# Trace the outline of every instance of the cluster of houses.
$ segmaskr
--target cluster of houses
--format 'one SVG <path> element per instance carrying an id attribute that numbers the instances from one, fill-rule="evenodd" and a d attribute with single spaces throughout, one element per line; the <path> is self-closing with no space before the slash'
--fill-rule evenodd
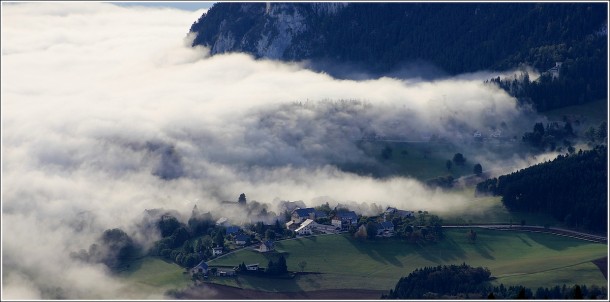
<path id="1" fill-rule="evenodd" d="M 286 223 L 286 228 L 293 231 L 302 236 L 311 235 L 316 231 L 322 233 L 335 233 L 347 230 L 352 226 L 358 225 L 358 215 L 353 211 L 347 211 L 337 212 L 330 220 L 331 225 L 317 223 L 316 220 L 322 218 L 329 218 L 324 212 L 317 211 L 313 208 L 296 208 L 291 215 L 291 220 Z M 383 222 L 378 223 L 378 236 L 391 237 L 394 231 L 394 226 L 389 217 L 395 217 L 406 218 L 413 217 L 415 214 L 411 211 L 400 210 L 389 206 L 383 214 Z"/>
<path id="2" fill-rule="evenodd" d="M 337 212 L 331 219 L 331 225 L 317 223 L 316 220 L 329 217 L 324 211 L 318 211 L 313 208 L 297 208 L 291 212 L 291 220 L 285 223 L 287 229 L 295 232 L 299 235 L 311 235 L 315 231 L 326 233 L 335 233 L 341 231 L 347 230 L 349 227 L 358 223 L 358 215 L 353 211 Z"/>
<path id="3" fill-rule="evenodd" d="M 330 224 L 317 223 L 316 220 L 330 217 L 323 211 L 318 211 L 313 208 L 297 208 L 291 212 L 291 220 L 285 223 L 286 228 L 301 236 L 311 235 L 315 232 L 322 233 L 336 233 L 347 230 L 352 226 L 356 226 L 360 217 L 353 211 L 339 211 L 330 218 Z M 376 236 L 383 237 L 390 237 L 394 235 L 394 225 L 390 219 L 397 217 L 400 218 L 410 218 L 414 217 L 414 212 L 402 210 L 393 207 L 389 207 L 382 213 L 383 221 L 377 224 L 377 232 Z M 206 262 L 202 261 L 191 269 L 191 274 L 200 274 L 207 276 L 211 273 L 216 276 L 235 276 L 237 271 L 237 267 L 231 268 L 214 268 L 211 272 Z M 217 224 L 225 226 L 226 235 L 233 235 L 234 243 L 239 246 L 245 246 L 249 244 L 251 240 L 251 236 L 241 233 L 238 226 L 228 225 L 228 219 L 222 218 L 217 221 Z M 275 243 L 271 240 L 266 240 L 253 249 L 262 253 L 270 252 L 275 250 Z M 246 270 L 253 271 L 259 271 L 259 264 L 246 264 Z M 223 253 L 223 247 L 216 247 L 212 249 L 213 256 L 217 256 Z"/>

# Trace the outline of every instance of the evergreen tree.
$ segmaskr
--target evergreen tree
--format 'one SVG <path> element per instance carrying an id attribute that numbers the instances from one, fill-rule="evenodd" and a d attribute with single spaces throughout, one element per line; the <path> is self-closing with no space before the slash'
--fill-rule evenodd
<path id="1" fill-rule="evenodd" d="M 583 293 L 580 286 L 576 284 L 573 290 L 573 294 L 572 298 L 575 299 L 583 299 Z"/>
<path id="2" fill-rule="evenodd" d="M 526 299 L 526 297 L 525 288 L 523 287 L 522 286 L 516 298 L 517 299 Z"/>
<path id="3" fill-rule="evenodd" d="M 478 163 L 474 165 L 473 171 L 475 175 L 480 176 L 482 173 L 482 168 L 481 164 Z"/>

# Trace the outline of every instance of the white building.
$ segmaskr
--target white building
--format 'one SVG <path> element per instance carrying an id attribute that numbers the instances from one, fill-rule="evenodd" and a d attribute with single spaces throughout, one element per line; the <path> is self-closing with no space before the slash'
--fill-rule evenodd
<path id="1" fill-rule="evenodd" d="M 212 252 L 213 256 L 221 255 L 223 252 L 223 248 L 221 247 L 214 247 L 213 249 L 212 247 Z"/>
<path id="2" fill-rule="evenodd" d="M 311 219 L 306 219 L 295 231 L 297 234 L 302 235 L 311 235 L 316 225 L 316 223 Z"/>

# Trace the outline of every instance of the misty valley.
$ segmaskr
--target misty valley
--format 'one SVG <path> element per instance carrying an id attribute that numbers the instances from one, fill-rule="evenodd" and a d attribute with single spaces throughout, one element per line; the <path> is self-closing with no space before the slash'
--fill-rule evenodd
<path id="1" fill-rule="evenodd" d="M 214 300 L 553 299 L 608 299 L 608 61 L 608 3 L 418 3 L 297 2 L 87 3 L 38 2 L 34 3 L 2 3 L 2 75 L 2 300 L 181 299 Z"/>

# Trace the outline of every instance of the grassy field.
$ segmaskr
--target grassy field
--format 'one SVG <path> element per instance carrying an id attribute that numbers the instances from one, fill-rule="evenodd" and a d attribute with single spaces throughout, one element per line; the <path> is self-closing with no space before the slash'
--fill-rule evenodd
<path id="1" fill-rule="evenodd" d="M 529 225 L 534 225 L 543 226 L 547 224 L 550 226 L 561 227 L 562 223 L 548 214 L 540 214 L 517 212 L 509 212 L 501 201 L 501 196 L 494 196 L 474 197 L 474 186 L 459 190 L 453 190 L 452 193 L 465 196 L 471 200 L 467 207 L 458 213 L 432 213 L 440 216 L 444 220 L 444 224 L 450 225 L 454 224 L 461 225 L 466 225 L 475 222 L 478 224 L 512 223 L 518 225 L 523 219 Z"/>
<path id="2" fill-rule="evenodd" d="M 602 121 L 607 120 L 608 108 L 608 100 L 597 100 L 599 101 L 590 102 L 580 105 L 570 106 L 557 109 L 542 113 L 542 114 L 546 116 L 551 120 L 557 121 L 561 121 L 564 116 L 582 116 L 579 121 L 583 122 L 583 126 L 597 126 Z"/>
<path id="3" fill-rule="evenodd" d="M 182 289 L 192 283 L 191 278 L 189 274 L 182 274 L 186 270 L 176 264 L 167 262 L 159 258 L 153 257 L 145 257 L 131 263 L 129 269 L 120 273 L 119 276 L 126 286 L 121 290 L 125 293 L 125 298 L 134 298 L 141 299 L 143 294 L 152 299 L 163 299 L 163 295 L 167 290 L 174 289 Z"/>
<path id="4" fill-rule="evenodd" d="M 289 270 L 299 271 L 298 262 L 307 261 L 305 271 L 321 273 L 300 276 L 292 280 L 283 280 L 247 277 L 240 277 L 236 279 L 216 279 L 215 282 L 246 288 L 270 291 L 305 291 L 335 288 L 391 289 L 399 279 L 418 267 L 442 264 L 458 264 L 464 262 L 474 266 L 487 266 L 491 271 L 493 276 L 497 277 L 496 283 L 502 282 L 506 285 L 517 284 L 534 287 L 543 286 L 553 286 L 558 283 L 573 283 L 605 285 L 606 281 L 601 273 L 590 261 L 607 255 L 607 245 L 596 244 L 544 234 L 483 230 L 477 230 L 478 235 L 477 244 L 469 243 L 465 234 L 466 230 L 448 230 L 446 239 L 438 243 L 431 243 L 422 246 L 392 239 L 376 241 L 358 241 L 342 235 L 332 235 L 277 242 L 277 249 L 286 256 Z M 277 257 L 277 255 L 265 255 L 249 250 L 244 250 L 234 254 L 210 261 L 209 265 L 236 265 L 242 262 L 249 263 L 259 263 L 265 267 L 270 257 Z"/>
<path id="5" fill-rule="evenodd" d="M 376 168 L 368 167 L 359 167 L 358 169 L 351 167 L 344 167 L 346 170 L 366 174 L 372 173 L 376 176 L 398 175 L 407 176 L 423 181 L 440 176 L 452 175 L 455 178 L 465 175 L 472 174 L 474 163 L 467 162 L 464 166 L 458 166 L 454 165 L 451 170 L 447 170 L 446 165 L 446 161 L 453 158 L 453 155 L 457 152 L 454 147 L 447 143 L 433 142 L 424 142 L 420 143 L 412 142 L 389 142 L 376 141 L 372 142 L 360 142 L 359 146 L 363 151 L 367 155 L 378 160 L 381 166 Z M 388 145 L 392 150 L 392 156 L 386 160 L 381 157 L 381 152 Z M 463 154 L 468 158 L 469 154 Z"/>

